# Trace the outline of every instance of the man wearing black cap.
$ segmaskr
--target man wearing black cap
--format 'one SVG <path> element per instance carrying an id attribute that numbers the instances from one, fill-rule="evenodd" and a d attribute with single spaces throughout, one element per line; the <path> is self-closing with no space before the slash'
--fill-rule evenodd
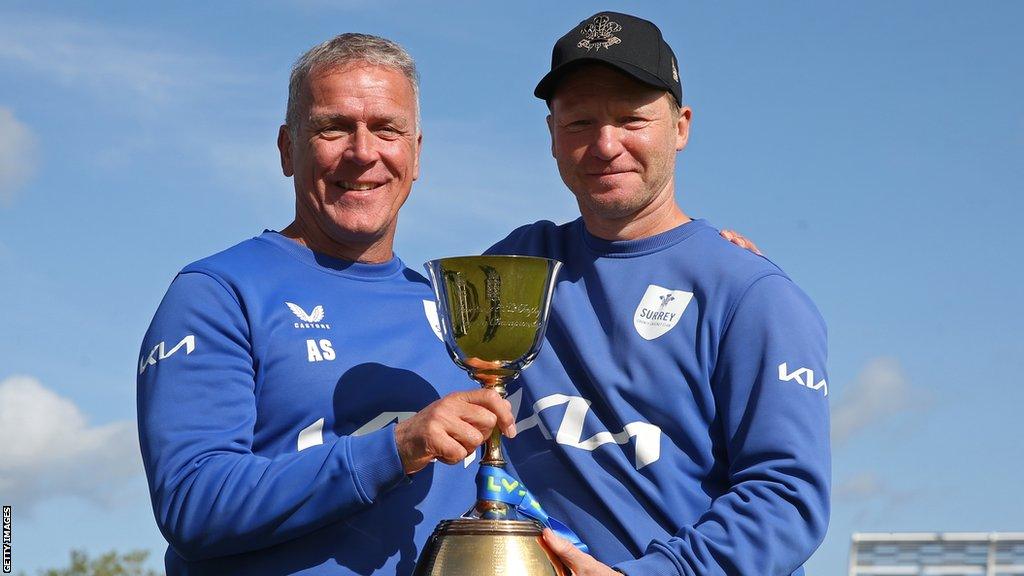
<path id="1" fill-rule="evenodd" d="M 676 57 L 654 24 L 628 15 L 603 11 L 579 24 L 555 44 L 551 70 L 539 83 L 534 94 L 548 102 L 552 152 L 563 180 L 577 199 L 582 218 L 561 226 L 545 221 L 519 228 L 490 251 L 545 256 L 564 261 L 543 352 L 510 392 L 519 434 L 507 449 L 521 479 L 552 514 L 565 519 L 594 553 L 590 557 L 548 531 L 544 537 L 576 574 L 640 574 L 803 574 L 801 566 L 823 539 L 829 515 L 829 455 L 825 324 L 811 301 L 777 266 L 759 255 L 729 244 L 707 221 L 691 219 L 675 201 L 675 157 L 687 144 L 691 112 L 683 103 Z"/>

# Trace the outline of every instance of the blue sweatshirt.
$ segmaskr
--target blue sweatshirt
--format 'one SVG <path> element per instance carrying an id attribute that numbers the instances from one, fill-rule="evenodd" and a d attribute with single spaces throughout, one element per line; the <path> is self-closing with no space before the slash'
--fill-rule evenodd
<path id="1" fill-rule="evenodd" d="M 826 372 L 826 326 L 812 302 L 777 266 L 727 242 L 706 221 L 694 221 L 650 238 L 610 243 L 590 235 L 579 220 L 560 226 L 545 221 L 518 229 L 488 252 L 551 257 L 565 264 L 558 281 L 544 347 L 536 360 L 509 389 L 520 433 L 505 446 L 518 474 L 550 514 L 563 520 L 581 536 L 596 558 L 630 575 L 802 575 L 801 566 L 824 538 L 829 512 L 830 454 Z"/>
<path id="2" fill-rule="evenodd" d="M 317 254 L 275 232 L 267 233 L 184 268 L 173 281 L 144 339 L 138 369 L 138 412 L 140 440 L 157 523 L 169 544 L 165 559 L 168 574 L 409 574 L 421 548 L 438 521 L 463 514 L 474 502 L 473 466 L 433 464 L 408 478 L 403 471 L 394 438 L 394 424 L 450 392 L 477 387 L 452 362 L 434 330 L 436 311 L 428 282 L 397 259 L 378 265 L 352 263 Z"/>

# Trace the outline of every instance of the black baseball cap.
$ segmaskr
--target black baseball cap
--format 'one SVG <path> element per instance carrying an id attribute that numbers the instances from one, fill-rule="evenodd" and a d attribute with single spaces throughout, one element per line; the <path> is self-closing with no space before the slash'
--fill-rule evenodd
<path id="1" fill-rule="evenodd" d="M 601 63 L 614 67 L 641 82 L 670 92 L 678 104 L 682 106 L 682 92 L 675 55 L 664 39 L 659 28 L 651 22 L 634 16 L 615 12 L 600 12 L 583 21 L 558 40 L 553 48 L 551 70 L 539 82 L 534 92 L 535 96 L 546 101 L 550 101 L 561 78 L 567 73 L 583 63 Z"/>

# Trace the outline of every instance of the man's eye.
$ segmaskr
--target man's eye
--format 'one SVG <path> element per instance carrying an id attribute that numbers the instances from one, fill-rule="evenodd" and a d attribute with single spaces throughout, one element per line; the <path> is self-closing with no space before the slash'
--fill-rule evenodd
<path id="1" fill-rule="evenodd" d="M 345 133 L 344 129 L 337 127 L 324 127 L 326 128 L 321 128 L 318 132 L 320 135 L 326 138 L 335 138 L 343 136 Z"/>
<path id="2" fill-rule="evenodd" d="M 393 139 L 399 137 L 402 133 L 402 131 L 395 127 L 391 126 L 383 126 L 376 129 L 376 133 L 382 138 L 389 139 Z"/>
<path id="3" fill-rule="evenodd" d="M 588 120 L 578 120 L 567 123 L 564 128 L 571 132 L 576 132 L 584 130 L 588 128 L 592 125 L 592 122 Z"/>
<path id="4" fill-rule="evenodd" d="M 623 118 L 622 123 L 626 128 L 639 128 L 644 126 L 648 123 L 648 119 L 641 117 L 632 116 Z"/>

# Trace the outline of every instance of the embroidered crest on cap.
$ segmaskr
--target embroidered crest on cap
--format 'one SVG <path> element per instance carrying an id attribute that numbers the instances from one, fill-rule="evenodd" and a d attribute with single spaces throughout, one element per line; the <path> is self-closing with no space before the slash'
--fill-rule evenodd
<path id="1" fill-rule="evenodd" d="M 672 74 L 673 80 L 677 81 L 678 83 L 679 79 L 676 65 L 674 57 L 673 59 L 672 57 L 671 62 Z"/>
<path id="2" fill-rule="evenodd" d="M 585 37 L 576 45 L 580 48 L 586 48 L 589 52 L 592 48 L 599 51 L 602 48 L 608 49 L 613 45 L 621 43 L 621 39 L 613 35 L 621 30 L 623 26 L 610 20 L 608 16 L 602 15 L 598 15 L 587 25 L 580 30 L 581 34 Z"/>

